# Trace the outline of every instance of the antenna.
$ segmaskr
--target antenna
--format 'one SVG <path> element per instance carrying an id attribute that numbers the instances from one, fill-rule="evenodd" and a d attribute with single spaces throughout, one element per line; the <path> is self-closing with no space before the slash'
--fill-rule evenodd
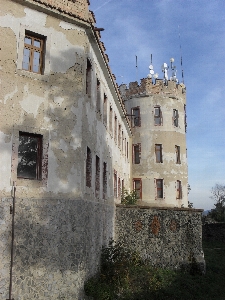
<path id="1" fill-rule="evenodd" d="M 157 77 L 158 79 L 158 73 L 156 73 L 154 72 L 154 68 L 152 64 L 152 53 L 151 55 L 151 64 L 149 66 L 149 75 L 148 73 L 147 78 L 154 78 L 155 80 L 155 84 L 156 82 Z"/>
<path id="2" fill-rule="evenodd" d="M 178 79 L 176 77 L 177 69 L 176 71 L 176 67 L 177 66 L 173 65 L 174 61 L 174 58 L 171 58 L 170 60 L 172 73 L 172 77 L 170 77 L 170 80 L 173 81 L 178 82 Z"/>
<path id="3" fill-rule="evenodd" d="M 168 71 L 169 67 L 168 67 L 167 63 L 163 63 L 163 65 L 161 67 L 162 71 L 164 74 L 164 82 L 166 86 L 168 83 Z"/>
<path id="4" fill-rule="evenodd" d="M 137 55 L 135 55 L 136 61 L 136 80 L 138 83 L 138 68 L 137 59 Z"/>
<path id="5" fill-rule="evenodd" d="M 183 63 L 182 55 L 181 42 L 180 31 L 180 27 L 178 24 L 179 36 L 180 50 L 181 64 L 182 82 L 184 85 L 184 78 Z"/>

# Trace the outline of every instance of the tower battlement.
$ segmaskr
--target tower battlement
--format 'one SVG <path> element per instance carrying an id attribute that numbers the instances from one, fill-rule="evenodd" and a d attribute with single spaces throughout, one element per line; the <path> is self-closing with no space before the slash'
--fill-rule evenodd
<path id="1" fill-rule="evenodd" d="M 157 79 L 155 83 L 152 82 L 154 81 L 150 78 L 142 78 L 141 81 L 140 86 L 137 81 L 133 82 L 130 82 L 128 87 L 124 84 L 120 85 L 120 91 L 123 99 L 127 99 L 135 97 L 139 97 L 147 95 L 165 93 L 169 95 L 170 93 L 172 97 L 184 96 L 182 95 L 186 93 L 186 88 L 184 84 L 182 83 L 178 83 L 174 81 L 170 80 L 169 79 L 165 85 L 165 83 L 163 79 Z"/>

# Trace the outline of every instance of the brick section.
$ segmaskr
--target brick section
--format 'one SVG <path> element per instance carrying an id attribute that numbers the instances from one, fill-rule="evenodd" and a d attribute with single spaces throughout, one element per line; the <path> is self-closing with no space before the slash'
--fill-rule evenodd
<path id="1" fill-rule="evenodd" d="M 33 1 L 38 2 L 47 6 L 51 8 L 57 9 L 59 11 L 86 21 L 88 21 L 90 16 L 89 13 L 88 4 L 89 6 L 89 1 L 87 0 L 35 0 Z"/>

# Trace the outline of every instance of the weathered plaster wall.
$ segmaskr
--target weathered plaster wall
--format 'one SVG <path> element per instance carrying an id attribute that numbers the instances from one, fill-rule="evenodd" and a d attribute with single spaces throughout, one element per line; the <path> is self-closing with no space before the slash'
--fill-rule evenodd
<path id="1" fill-rule="evenodd" d="M 142 178 L 142 200 L 157 206 L 172 206 L 181 207 L 183 204 L 186 208 L 188 204 L 187 197 L 187 162 L 186 147 L 185 124 L 185 115 L 184 106 L 186 103 L 186 94 L 183 85 L 178 85 L 174 82 L 169 81 L 167 86 L 163 84 L 163 80 L 158 80 L 155 85 L 149 78 L 142 80 L 140 86 L 135 82 L 130 84 L 127 90 L 124 85 L 120 87 L 128 114 L 132 114 L 132 108 L 139 106 L 140 110 L 141 126 L 132 127 L 133 138 L 132 141 L 133 144 L 141 144 L 140 164 L 132 164 L 132 178 Z M 161 199 L 157 199 L 156 192 L 156 188 L 154 179 L 164 179 L 164 197 Z M 154 123 L 154 107 L 160 106 L 162 114 L 162 125 L 157 127 Z M 162 144 L 162 155 L 163 163 L 156 163 L 155 144 Z M 176 180 L 180 180 L 182 184 L 182 199 L 176 199 Z M 178 127 L 173 126 L 173 109 L 178 110 L 179 116 Z M 180 146 L 180 164 L 176 163 L 175 145 Z"/>
<path id="2" fill-rule="evenodd" d="M 95 203 L 87 201 L 83 199 L 76 200 L 54 199 L 26 199 L 16 198 L 14 263 L 13 270 L 12 296 L 15 300 L 32 299 L 46 300 L 47 299 L 75 299 L 80 300 L 86 299 L 83 292 L 83 285 L 86 278 L 92 275 L 98 270 L 101 246 L 108 243 L 109 239 L 113 234 L 113 219 L 114 207 L 103 203 Z M 4 300 L 8 298 L 11 237 L 11 216 L 9 210 L 12 203 L 11 199 L 3 198 L 0 202 L 0 246 L 1 250 L 0 271 L 0 299 Z"/>
<path id="3" fill-rule="evenodd" d="M 139 252 L 142 257 L 150 259 L 153 265 L 165 267 L 176 268 L 190 264 L 194 257 L 203 269 L 204 267 L 204 260 L 202 248 L 202 229 L 201 216 L 202 210 L 178 209 L 161 208 L 139 207 L 125 207 L 117 205 L 116 210 L 116 220 L 115 222 L 116 240 L 122 242 L 125 247 L 129 247 Z"/>

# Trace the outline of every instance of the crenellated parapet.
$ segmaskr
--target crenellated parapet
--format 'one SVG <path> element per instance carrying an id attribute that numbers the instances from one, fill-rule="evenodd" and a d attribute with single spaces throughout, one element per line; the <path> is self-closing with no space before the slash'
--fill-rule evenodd
<path id="1" fill-rule="evenodd" d="M 186 92 L 186 88 L 184 84 L 182 83 L 178 83 L 172 80 L 168 80 L 165 85 L 165 81 L 162 79 L 157 79 L 154 84 L 152 78 L 142 78 L 141 81 L 140 86 L 137 81 L 133 82 L 130 82 L 128 88 L 126 84 L 122 84 L 119 88 L 123 99 L 125 100 L 134 97 L 139 97 L 147 95 L 164 93 L 165 94 L 171 95 L 171 97 L 178 97 L 183 96 Z"/>

